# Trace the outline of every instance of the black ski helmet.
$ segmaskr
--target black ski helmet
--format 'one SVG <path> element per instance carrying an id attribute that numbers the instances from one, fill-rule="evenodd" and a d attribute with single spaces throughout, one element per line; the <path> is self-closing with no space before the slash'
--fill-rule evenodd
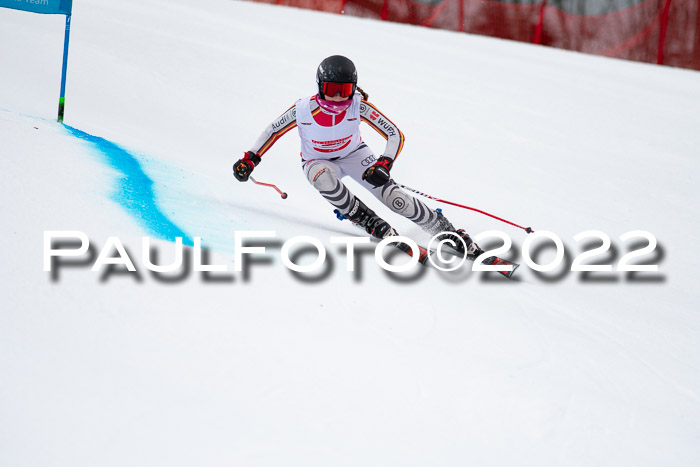
<path id="1" fill-rule="evenodd" d="M 316 77 L 319 95 L 323 96 L 322 85 L 325 82 L 340 83 L 353 83 L 353 94 L 355 93 L 357 85 L 357 72 L 354 63 L 346 57 L 339 55 L 334 55 L 323 60 L 318 67 Z"/>

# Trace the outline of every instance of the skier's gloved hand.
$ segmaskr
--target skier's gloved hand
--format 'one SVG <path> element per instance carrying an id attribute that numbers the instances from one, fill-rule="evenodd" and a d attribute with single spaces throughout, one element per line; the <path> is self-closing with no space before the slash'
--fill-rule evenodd
<path id="1" fill-rule="evenodd" d="M 259 163 L 261 159 L 258 155 L 250 151 L 245 153 L 243 158 L 238 160 L 233 166 L 233 173 L 236 179 L 242 182 L 247 181 L 250 175 L 254 169 Z"/>
<path id="2" fill-rule="evenodd" d="M 385 156 L 381 156 L 374 165 L 365 170 L 361 178 L 376 187 L 382 186 L 390 180 L 390 170 L 393 164 L 393 160 Z"/>

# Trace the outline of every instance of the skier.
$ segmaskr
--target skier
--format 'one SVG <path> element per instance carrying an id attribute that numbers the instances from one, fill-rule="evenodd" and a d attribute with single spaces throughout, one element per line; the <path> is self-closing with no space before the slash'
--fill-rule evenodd
<path id="1" fill-rule="evenodd" d="M 301 160 L 304 173 L 308 180 L 330 204 L 334 206 L 343 217 L 364 228 L 366 232 L 380 239 L 398 234 L 391 226 L 351 192 L 341 180 L 342 176 L 349 176 L 361 184 L 393 211 L 414 222 L 431 235 L 441 234 L 440 239 L 453 235 L 459 236 L 464 242 L 454 241 L 455 249 L 463 255 L 478 256 L 482 251 L 463 229 L 455 229 L 440 210 L 433 210 L 397 186 L 390 176 L 390 171 L 404 144 L 404 134 L 368 100 L 368 96 L 357 84 L 357 71 L 352 61 L 344 56 L 334 55 L 323 60 L 318 67 L 316 78 L 319 93 L 299 100 L 265 129 L 251 148 L 233 166 L 233 173 L 237 180 L 245 182 L 264 155 L 280 137 L 297 127 L 301 141 Z M 383 155 L 377 159 L 370 148 L 361 140 L 359 125 L 362 120 L 388 140 Z"/>

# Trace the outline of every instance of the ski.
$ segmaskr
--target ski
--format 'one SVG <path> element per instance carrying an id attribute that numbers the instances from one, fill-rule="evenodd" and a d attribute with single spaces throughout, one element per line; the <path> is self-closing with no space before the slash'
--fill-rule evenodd
<path id="1" fill-rule="evenodd" d="M 418 262 L 422 265 L 427 265 L 429 261 L 430 255 L 434 254 L 436 250 L 430 250 L 418 245 L 418 251 L 414 251 L 409 245 L 403 242 L 396 241 L 392 244 L 401 251 L 413 257 L 418 256 Z M 519 265 L 519 264 L 494 256 L 484 259 L 482 264 L 491 265 L 513 266 L 511 270 L 498 270 L 497 272 L 505 277 L 510 279 Z M 386 234 L 384 238 L 399 236 L 398 232 L 393 228 Z M 467 254 L 466 259 L 473 261 L 479 256 Z M 344 218 L 337 209 L 334 212 L 339 220 L 344 220 Z M 451 254 L 458 256 L 463 257 L 463 253 L 455 250 Z M 482 254 L 483 252 L 478 253 Z"/>
<path id="2" fill-rule="evenodd" d="M 485 259 L 482 263 L 488 265 L 508 266 L 512 266 L 511 270 L 496 271 L 500 274 L 510 279 L 514 273 L 516 269 L 520 266 L 518 263 L 511 262 L 495 256 L 490 257 Z M 477 257 L 473 257 L 471 260 L 473 261 Z"/>
<path id="3" fill-rule="evenodd" d="M 484 259 L 481 263 L 485 265 L 508 266 L 512 266 L 512 270 L 497 270 L 496 272 L 509 279 L 511 279 L 514 273 L 520 264 L 510 261 L 504 259 L 496 256 L 492 256 Z M 466 259 L 470 261 L 474 261 L 484 252 L 482 252 L 477 255 L 467 255 Z M 455 251 L 447 251 L 447 253 L 461 258 L 464 257 L 462 253 Z M 434 254 L 434 251 L 431 251 L 430 254 Z"/>
<path id="4" fill-rule="evenodd" d="M 394 245 L 400 250 L 406 253 L 410 256 L 418 255 L 418 262 L 423 265 L 427 264 L 429 256 L 431 253 L 426 249 L 418 245 L 418 251 L 414 252 L 412 248 L 408 244 L 401 242 L 395 242 Z"/>
<path id="5" fill-rule="evenodd" d="M 418 255 L 418 262 L 423 265 L 428 265 L 429 256 L 435 253 L 435 250 L 428 250 L 424 247 L 418 246 L 418 252 L 414 252 L 412 248 L 408 244 L 401 242 L 397 242 L 393 244 L 400 250 L 411 256 Z M 483 264 L 487 265 L 508 266 L 512 266 L 511 270 L 502 270 L 495 271 L 509 279 L 513 277 L 515 270 L 521 265 L 495 256 L 491 256 L 483 260 Z M 466 259 L 473 261 L 479 256 L 477 255 L 467 255 Z M 457 252 L 448 252 L 451 254 L 461 257 L 461 254 Z"/>

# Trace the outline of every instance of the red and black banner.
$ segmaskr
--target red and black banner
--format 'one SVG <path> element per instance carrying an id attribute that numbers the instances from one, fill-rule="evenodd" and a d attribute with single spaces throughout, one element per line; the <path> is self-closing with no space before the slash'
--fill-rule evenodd
<path id="1" fill-rule="evenodd" d="M 452 30 L 539 44 L 570 50 L 612 57 L 700 70 L 700 0 L 694 0 L 294 0 L 255 0 L 272 3 Z"/>

